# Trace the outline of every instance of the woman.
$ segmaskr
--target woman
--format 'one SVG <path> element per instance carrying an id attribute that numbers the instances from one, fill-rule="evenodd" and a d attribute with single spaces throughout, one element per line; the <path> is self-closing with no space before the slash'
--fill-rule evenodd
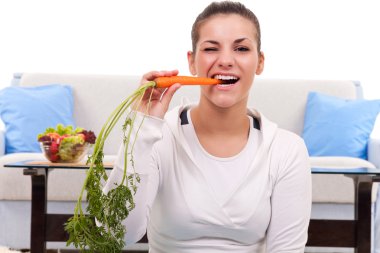
<path id="1" fill-rule="evenodd" d="M 126 240 L 128 245 L 137 241 L 148 231 L 150 253 L 185 252 L 304 252 L 311 206 L 311 178 L 306 147 L 300 137 L 279 128 L 254 109 L 247 109 L 248 95 L 255 77 L 263 71 L 264 56 L 260 48 L 260 31 L 259 24 L 254 14 L 239 3 L 227 1 L 211 4 L 197 17 L 192 29 L 193 50 L 188 53 L 189 68 L 193 75 L 231 80 L 232 85 L 202 86 L 199 104 L 181 105 L 167 113 L 170 100 L 181 84 L 174 85 L 166 90 L 154 89 L 151 103 L 147 102 L 152 91 L 147 91 L 139 108 L 139 120 L 145 119 L 134 147 L 134 167 L 141 178 L 135 198 L 136 206 L 124 223 L 127 229 Z M 123 150 L 121 149 L 114 169 L 106 186 L 106 192 L 120 179 L 123 172 Z M 151 71 L 143 77 L 142 84 L 159 76 L 171 76 L 179 74 L 175 71 Z"/>

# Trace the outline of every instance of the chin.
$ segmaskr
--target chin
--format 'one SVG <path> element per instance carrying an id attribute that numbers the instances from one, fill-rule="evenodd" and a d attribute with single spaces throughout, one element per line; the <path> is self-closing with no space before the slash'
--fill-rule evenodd
<path id="1" fill-rule="evenodd" d="M 219 108 L 227 109 L 231 107 L 232 107 L 238 103 L 236 101 L 232 101 L 228 99 L 223 99 L 222 101 L 218 100 L 220 101 L 212 101 L 215 106 Z"/>
<path id="2" fill-rule="evenodd" d="M 221 108 L 226 109 L 233 107 L 240 104 L 244 102 L 244 99 L 241 98 L 241 94 L 233 94 L 228 92 L 226 93 L 220 93 L 216 92 L 218 93 L 203 93 L 204 96 L 202 96 L 209 104 L 217 108 Z"/>

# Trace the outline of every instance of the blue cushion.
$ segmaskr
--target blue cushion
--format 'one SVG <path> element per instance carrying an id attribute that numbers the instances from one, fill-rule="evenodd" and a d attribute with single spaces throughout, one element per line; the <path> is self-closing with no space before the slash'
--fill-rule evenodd
<path id="1" fill-rule="evenodd" d="M 354 100 L 348 100 L 315 92 L 311 92 L 308 96 L 307 104 L 304 121 L 303 137 L 309 152 L 309 156 L 346 156 L 367 159 L 367 146 L 370 135 L 373 129 L 376 118 L 380 110 L 380 100 L 366 100 L 362 99 Z"/>
<path id="2" fill-rule="evenodd" d="M 41 152 L 37 138 L 38 134 L 44 132 L 47 127 L 54 127 L 59 123 L 66 125 L 74 125 L 73 114 L 73 98 L 71 86 L 56 84 L 47 85 L 30 87 L 23 87 L 13 86 L 4 88 L 0 92 L 0 116 L 5 125 L 5 134 L 6 154 L 22 152 Z"/>

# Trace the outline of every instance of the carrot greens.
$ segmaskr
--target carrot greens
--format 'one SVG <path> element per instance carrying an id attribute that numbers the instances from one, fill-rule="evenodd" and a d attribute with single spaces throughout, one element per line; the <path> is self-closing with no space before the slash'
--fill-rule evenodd
<path id="1" fill-rule="evenodd" d="M 133 104 L 139 105 L 142 97 L 147 89 L 156 85 L 156 82 L 150 82 L 140 87 L 117 107 L 110 116 L 102 128 L 96 140 L 93 152 L 87 162 L 89 166 L 85 180 L 74 210 L 74 215 L 69 219 L 65 225 L 65 229 L 69 235 L 67 245 L 72 244 L 83 252 L 120 252 L 125 245 L 124 236 L 127 230 L 121 222 L 128 217 L 130 211 L 135 207 L 133 196 L 137 189 L 137 184 L 140 180 L 138 174 L 133 171 L 128 174 L 127 170 L 128 166 L 133 168 L 133 160 L 132 156 L 133 146 L 130 141 L 136 117 L 137 111 L 132 109 L 128 111 L 123 127 L 124 136 L 123 141 L 125 148 L 124 171 L 121 183 L 116 185 L 113 189 L 106 193 L 103 192 L 103 184 L 108 178 L 103 163 L 104 154 L 103 149 L 105 142 L 107 138 L 118 121 Z M 87 194 L 87 200 L 88 204 L 85 212 L 82 206 L 82 201 L 86 190 Z M 138 126 L 138 130 L 142 123 Z M 133 136 L 135 140 L 137 136 Z"/>

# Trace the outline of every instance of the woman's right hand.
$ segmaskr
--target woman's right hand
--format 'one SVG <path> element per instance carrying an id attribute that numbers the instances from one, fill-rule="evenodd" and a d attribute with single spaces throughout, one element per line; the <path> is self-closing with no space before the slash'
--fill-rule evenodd
<path id="1" fill-rule="evenodd" d="M 163 119 L 165 115 L 168 110 L 170 102 L 175 92 L 179 89 L 181 85 L 177 83 L 173 85 L 168 88 L 148 88 L 145 92 L 140 103 L 138 100 L 133 107 L 134 109 L 139 111 L 145 114 Z M 173 70 L 171 71 L 154 71 L 144 74 L 141 81 L 141 85 L 145 84 L 150 81 L 153 81 L 155 78 L 163 76 L 174 76 L 178 75 L 178 70 Z"/>

